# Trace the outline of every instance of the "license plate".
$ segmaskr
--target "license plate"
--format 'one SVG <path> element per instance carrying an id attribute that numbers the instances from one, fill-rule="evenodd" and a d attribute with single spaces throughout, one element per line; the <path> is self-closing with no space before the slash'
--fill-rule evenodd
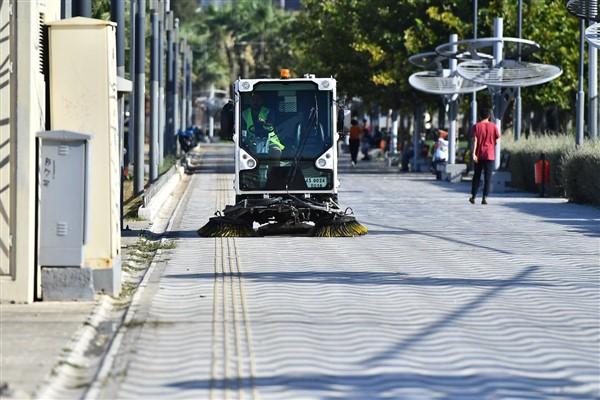
<path id="1" fill-rule="evenodd" d="M 309 178 L 305 178 L 306 184 L 308 188 L 323 188 L 327 186 L 327 178 L 325 177 L 307 177 Z"/>

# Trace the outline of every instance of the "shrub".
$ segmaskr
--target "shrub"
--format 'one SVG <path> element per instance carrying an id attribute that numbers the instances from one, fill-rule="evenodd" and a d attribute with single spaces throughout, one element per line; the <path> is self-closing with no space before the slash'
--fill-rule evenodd
<path id="1" fill-rule="evenodd" d="M 587 142 L 578 149 L 572 149 L 564 153 L 562 159 L 563 166 L 562 178 L 567 198 L 571 201 L 578 203 L 591 204 L 600 206 L 600 140 L 593 142 Z"/>
<path id="2" fill-rule="evenodd" d="M 510 186 L 521 190 L 532 192 L 537 192 L 541 189 L 535 182 L 535 164 L 539 159 L 543 152 L 550 165 L 550 184 L 545 185 L 545 195 L 552 196 L 564 197 L 565 195 L 561 174 L 563 167 L 563 154 L 567 151 L 575 148 L 575 141 L 571 137 L 563 135 L 557 136 L 531 136 L 527 139 L 523 138 L 516 142 L 511 135 L 504 135 L 501 140 L 501 147 L 510 153 L 509 170 L 511 174 L 511 181 Z"/>
<path id="3" fill-rule="evenodd" d="M 535 181 L 534 165 L 543 152 L 550 164 L 550 184 L 545 186 L 545 194 L 552 196 L 564 197 L 573 202 L 600 205 L 600 141 L 585 141 L 581 146 L 576 147 L 574 137 L 567 135 L 541 135 L 515 141 L 512 135 L 503 135 L 501 145 L 502 149 L 510 153 L 509 169 L 511 174 L 511 187 L 530 192 L 538 192 L 539 188 Z"/>

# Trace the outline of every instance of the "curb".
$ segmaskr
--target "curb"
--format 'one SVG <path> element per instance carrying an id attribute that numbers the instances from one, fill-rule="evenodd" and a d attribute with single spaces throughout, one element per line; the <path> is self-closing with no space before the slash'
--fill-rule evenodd
<path id="1" fill-rule="evenodd" d="M 159 178 L 157 182 L 152 185 L 142 196 L 143 204 L 138 210 L 138 217 L 146 220 L 153 221 L 160 210 L 171 195 L 175 188 L 182 179 L 185 169 L 182 165 L 178 165 L 172 167 L 169 171 Z"/>
<path id="2" fill-rule="evenodd" d="M 100 398 L 102 391 L 114 372 L 113 367 L 114 363 L 121 348 L 123 340 L 135 315 L 139 308 L 140 300 L 147 285 L 161 259 L 162 250 L 158 250 L 141 280 L 136 289 L 129 306 L 107 348 L 101 360 L 93 381 L 82 397 L 83 400 Z M 167 232 L 172 229 L 175 217 L 181 205 L 182 199 L 190 186 L 186 186 L 183 193 L 177 201 L 174 209 L 168 219 L 167 225 L 161 231 Z M 161 241 L 166 241 L 164 237 Z"/>

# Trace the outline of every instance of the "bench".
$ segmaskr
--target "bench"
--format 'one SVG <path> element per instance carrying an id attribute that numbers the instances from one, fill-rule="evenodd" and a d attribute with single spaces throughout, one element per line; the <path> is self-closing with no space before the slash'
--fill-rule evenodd
<path id="1" fill-rule="evenodd" d="M 446 164 L 441 167 L 441 180 L 453 183 L 461 182 L 463 174 L 466 173 L 466 164 Z"/>
<path id="2" fill-rule="evenodd" d="M 490 191 L 497 193 L 502 193 L 506 192 L 506 183 L 511 181 L 511 176 L 510 172 L 506 171 L 499 171 L 501 170 L 493 172 L 490 188 Z"/>
<path id="3" fill-rule="evenodd" d="M 498 170 L 493 172 L 492 177 L 490 188 L 490 191 L 497 193 L 502 193 L 506 192 L 506 183 L 511 181 L 511 175 L 508 170 L 508 166 L 510 159 L 510 153 L 505 151 L 501 152 L 500 164 Z"/>

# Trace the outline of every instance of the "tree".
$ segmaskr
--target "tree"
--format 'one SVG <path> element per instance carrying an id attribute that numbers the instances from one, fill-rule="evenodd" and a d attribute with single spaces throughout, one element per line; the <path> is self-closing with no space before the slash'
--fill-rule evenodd
<path id="1" fill-rule="evenodd" d="M 284 33 L 293 16 L 273 7 L 270 2 L 238 0 L 235 5 L 203 8 L 194 21 L 188 24 L 184 24 L 182 30 L 194 36 L 193 40 L 188 39 L 199 59 L 197 73 L 203 84 L 215 83 L 222 87 L 230 87 L 235 79 L 239 77 L 277 76 L 280 68 L 285 67 L 286 62 L 290 57 L 288 40 Z"/>
<path id="2" fill-rule="evenodd" d="M 408 84 L 408 77 L 417 70 L 406 61 L 413 54 L 433 51 L 437 45 L 447 41 L 452 28 L 459 27 L 464 31 L 470 26 L 462 22 L 459 11 L 465 9 L 454 4 L 443 7 L 438 6 L 439 1 L 419 1 L 375 0 L 371 1 L 345 0 L 306 0 L 304 14 L 299 17 L 297 46 L 301 49 L 303 54 L 310 54 L 306 61 L 318 60 L 315 64 L 322 73 L 333 74 L 340 82 L 340 88 L 350 96 L 358 96 L 369 102 L 388 107 L 411 107 L 416 96 L 426 102 L 438 101 L 435 96 L 415 92 Z"/>
<path id="3" fill-rule="evenodd" d="M 408 86 L 408 77 L 418 70 L 406 62 L 411 55 L 433 51 L 438 45 L 448 42 L 450 33 L 457 33 L 459 40 L 473 37 L 472 1 L 458 0 L 443 3 L 431 0 L 305 0 L 303 12 L 299 17 L 295 28 L 297 40 L 295 44 L 298 54 L 304 57 L 302 64 L 321 73 L 330 74 L 338 79 L 340 89 L 351 97 L 358 96 L 373 104 L 396 108 L 406 108 L 418 100 L 428 104 L 439 103 L 439 97 L 418 92 Z M 523 37 L 540 43 L 542 50 L 534 54 L 531 61 L 560 65 L 564 72 L 560 78 L 546 84 L 523 89 L 524 106 L 538 109 L 553 106 L 570 113 L 576 89 L 577 45 L 579 36 L 577 26 L 578 20 L 567 13 L 564 2 L 535 0 L 525 1 L 523 15 L 527 16 L 523 29 Z M 495 17 L 503 17 L 504 35 L 517 37 L 517 4 L 500 0 L 493 0 L 478 10 L 478 37 L 493 37 L 493 21 Z M 484 91 L 477 96 L 489 96 Z"/>
<path id="4" fill-rule="evenodd" d="M 211 83 L 222 88 L 230 87 L 237 77 L 278 76 L 279 68 L 289 68 L 294 76 L 312 73 L 322 76 L 334 76 L 338 81 L 338 94 L 347 98 L 360 97 L 367 106 L 410 110 L 416 102 L 425 104 L 427 108 L 438 107 L 441 103 L 440 97 L 416 91 L 408 83 L 408 77 L 419 70 L 407 61 L 411 55 L 434 51 L 438 45 L 448 42 L 450 34 L 457 34 L 460 40 L 473 37 L 473 3 L 468 0 L 456 0 L 444 2 L 437 0 L 303 0 L 303 10 L 296 14 L 282 12 L 269 1 L 238 0 L 219 7 L 205 7 L 196 12 L 195 0 L 171 0 L 171 6 L 181 22 L 180 28 L 194 52 L 194 80 L 206 88 Z M 578 19 L 568 14 L 562 1 L 524 0 L 523 13 L 527 17 L 523 27 L 523 38 L 535 41 L 541 45 L 541 51 L 533 54 L 530 61 L 559 65 L 564 71 L 561 77 L 546 84 L 526 88 L 522 91 L 523 107 L 539 114 L 550 106 L 569 117 L 577 91 Z M 478 37 L 492 37 L 494 17 L 503 17 L 504 36 L 517 37 L 517 4 L 502 0 L 492 0 L 478 9 Z M 99 15 L 105 14 L 109 0 L 93 0 Z M 477 94 L 479 103 L 489 102 L 489 93 L 482 91 Z M 469 105 L 465 99 L 461 109 L 466 113 Z"/>

